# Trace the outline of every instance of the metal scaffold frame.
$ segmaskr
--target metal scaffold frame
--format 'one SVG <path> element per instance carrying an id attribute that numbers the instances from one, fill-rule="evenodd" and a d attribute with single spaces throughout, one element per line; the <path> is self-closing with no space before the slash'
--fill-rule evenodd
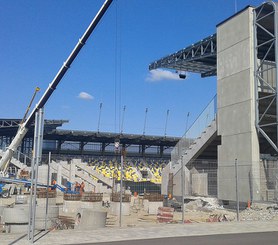
<path id="1" fill-rule="evenodd" d="M 278 111 L 278 95 L 277 90 L 278 80 L 277 65 L 278 49 L 277 28 L 278 22 L 277 3 L 269 1 L 254 9 L 254 68 L 255 92 L 256 104 L 255 109 L 256 117 L 255 121 L 257 130 L 270 145 L 272 149 L 268 151 L 278 153 L 278 123 L 277 119 Z"/>

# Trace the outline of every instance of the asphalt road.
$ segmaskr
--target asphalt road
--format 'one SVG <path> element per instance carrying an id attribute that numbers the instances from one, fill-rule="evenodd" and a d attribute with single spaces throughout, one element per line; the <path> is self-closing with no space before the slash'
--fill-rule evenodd
<path id="1" fill-rule="evenodd" d="M 98 245 L 278 245 L 278 232 L 264 232 L 262 233 L 249 233 L 231 234 L 219 235 L 197 236 L 175 237 L 169 238 L 149 239 L 128 241 L 106 242 L 99 242 Z M 97 243 L 86 243 L 87 245 L 92 244 L 90 245 L 94 245 Z"/>

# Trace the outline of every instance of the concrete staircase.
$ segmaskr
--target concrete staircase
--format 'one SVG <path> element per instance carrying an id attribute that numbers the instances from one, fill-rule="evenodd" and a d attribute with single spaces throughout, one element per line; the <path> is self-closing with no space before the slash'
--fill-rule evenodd
<path id="1" fill-rule="evenodd" d="M 81 170 L 81 171 L 85 172 L 90 175 L 98 179 L 98 181 L 102 183 L 102 184 L 107 186 L 111 188 L 112 188 L 113 184 L 113 180 L 104 176 L 91 168 L 85 163 L 79 162 L 75 162 L 75 166 Z"/>
<path id="2" fill-rule="evenodd" d="M 77 159 L 73 159 L 71 163 L 69 165 L 68 162 L 62 161 L 58 163 L 52 161 L 50 165 L 52 172 L 59 173 L 60 173 L 62 177 L 72 182 L 78 181 L 80 184 L 83 180 L 87 188 L 84 189 L 94 190 L 96 192 L 106 193 L 110 193 L 113 183 L 111 179 L 108 179 L 99 174 L 86 165 L 86 163 L 82 163 L 81 161 Z M 58 183 L 61 184 L 63 183 Z"/>
<path id="3" fill-rule="evenodd" d="M 14 157 L 12 157 L 10 164 L 14 165 L 17 169 L 17 170 L 26 169 L 29 167 L 27 165 L 23 163 L 19 160 L 17 160 L 21 158 L 20 157 L 21 155 L 25 156 L 21 153 L 17 154 L 18 153 L 13 154 L 16 156 Z M 4 153 L 4 151 L 2 150 L 0 150 L 0 156 L 2 157 Z M 26 156 L 28 158 L 26 155 L 25 158 L 26 160 Z"/>
<path id="4" fill-rule="evenodd" d="M 62 161 L 58 163 L 53 160 L 50 164 L 50 173 L 60 173 L 60 179 L 59 184 L 65 188 L 61 181 L 62 177 L 72 182 L 76 181 L 80 182 L 84 181 L 84 183 L 88 187 L 84 189 L 94 190 L 95 192 L 110 193 L 113 185 L 113 180 L 105 177 L 89 167 L 88 167 L 86 163 L 82 163 L 81 160 L 73 159 L 71 164 L 65 161 Z M 32 169 L 29 167 L 18 159 L 22 159 L 26 160 L 27 156 L 25 156 L 21 153 L 15 153 L 11 160 L 11 164 L 17 169 L 17 174 L 22 168 L 29 171 Z M 47 169 L 44 165 L 39 167 L 39 177 L 45 185 L 47 181 Z M 0 156 L 4 155 L 4 150 L 0 150 Z M 28 159 L 29 162 L 32 159 Z"/>
<path id="5" fill-rule="evenodd" d="M 217 136 L 217 125 L 216 120 L 213 120 L 211 124 L 205 129 L 199 137 L 195 139 L 186 151 L 184 152 L 183 159 L 185 163 L 185 166 L 190 160 L 195 159 L 196 159 Z M 175 166 L 174 173 L 174 175 L 179 171 L 180 167 L 180 164 L 178 164 L 179 166 Z"/>

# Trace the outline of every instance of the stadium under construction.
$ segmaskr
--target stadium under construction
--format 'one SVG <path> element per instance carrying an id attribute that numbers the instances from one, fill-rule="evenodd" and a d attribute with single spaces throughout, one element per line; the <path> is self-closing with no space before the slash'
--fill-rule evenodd
<path id="1" fill-rule="evenodd" d="M 131 189 L 132 192 L 155 191 L 160 191 L 161 175 L 162 168 L 166 166 L 169 162 L 171 157 L 171 152 L 180 138 L 175 137 L 140 135 L 122 134 L 102 132 L 68 130 L 56 129 L 69 121 L 66 120 L 45 120 L 44 125 L 44 139 L 42 149 L 42 164 L 48 163 L 48 156 L 51 151 L 51 159 L 56 162 L 62 161 L 69 162 L 73 159 L 78 158 L 95 168 L 106 177 L 111 179 L 115 171 L 119 172 L 120 160 L 120 153 L 115 151 L 115 140 L 120 140 L 125 156 L 125 161 L 129 166 L 131 173 L 126 169 L 125 175 L 124 179 Z M 27 166 L 31 167 L 32 153 L 34 145 L 34 125 L 33 123 L 14 156 Z M 9 145 L 16 134 L 21 120 L 17 119 L 0 119 L 0 146 L 2 150 Z M 64 182 L 60 176 L 59 180 L 59 184 L 65 185 L 66 180 L 68 180 L 70 176 L 63 176 Z M 9 173 L 14 173 L 19 170 L 12 164 L 10 164 Z M 132 169 L 141 168 L 138 172 Z M 69 180 L 74 183 L 75 179 Z M 94 191 L 99 191 L 95 188 Z"/>
<path id="2" fill-rule="evenodd" d="M 25 219 L 14 222 L 10 207 L 4 207 L 4 221 L 6 212 L 6 225 L 10 230 L 23 232 L 28 225 L 28 239 L 34 241 L 34 229 L 51 229 L 51 218 L 57 218 L 61 213 L 66 223 L 69 219 L 65 215 L 72 216 L 74 229 L 92 229 L 107 226 L 107 213 L 117 218 L 119 226 L 123 224 L 122 216 L 130 216 L 132 206 L 133 215 L 144 211 L 150 215 L 156 215 L 155 220 L 159 222 L 173 222 L 173 209 L 166 201 L 182 202 L 179 211 L 184 214 L 184 196 L 213 197 L 225 204 L 232 205 L 236 202 L 239 213 L 239 203 L 245 206 L 253 202 L 274 202 L 278 200 L 278 95 L 277 91 L 278 81 L 278 3 L 268 1 L 257 7 L 248 6 L 217 25 L 215 33 L 177 52 L 152 62 L 148 69 L 167 69 L 180 72 L 180 78 L 186 78 L 186 72 L 199 73 L 202 78 L 216 76 L 217 94 L 181 138 L 165 136 L 137 135 L 119 133 L 68 130 L 58 129 L 68 120 L 43 120 L 43 107 L 90 34 L 85 33 L 70 56 L 61 69 L 61 74 L 57 75 L 40 101 L 25 122 L 18 119 L 0 119 L 0 171 L 14 176 L 32 180 L 31 184 L 23 181 L 18 192 L 26 191 L 30 196 L 30 209 L 26 206 L 20 209 L 15 205 L 12 212 L 18 212 Z M 42 212 L 48 205 L 55 211 L 45 218 L 43 225 L 36 226 L 37 218 L 32 205 Z M 112 1 L 107 0 L 104 6 L 104 13 Z M 36 192 L 37 184 L 43 186 L 43 190 Z M 45 203 L 46 198 L 51 198 L 51 204 Z M 58 199 L 62 208 L 57 208 Z M 161 215 L 168 211 L 166 218 Z M 186 223 L 183 215 L 181 223 Z M 163 205 L 170 209 L 163 209 Z"/>

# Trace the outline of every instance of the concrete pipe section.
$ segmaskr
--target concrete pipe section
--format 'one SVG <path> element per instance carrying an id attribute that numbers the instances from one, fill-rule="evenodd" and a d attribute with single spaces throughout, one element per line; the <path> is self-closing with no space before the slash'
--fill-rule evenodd
<path id="1" fill-rule="evenodd" d="M 28 222 L 28 206 L 24 206 L 20 205 L 21 206 L 15 206 L 14 208 L 10 208 L 8 207 L 4 208 L 3 219 L 6 229 L 6 233 L 16 233 L 27 232 Z"/>
<path id="2" fill-rule="evenodd" d="M 92 230 L 98 228 L 104 228 L 106 225 L 107 212 L 106 211 L 98 210 L 94 210 L 86 208 L 83 208 L 79 210 L 79 211 L 76 215 L 75 225 L 74 229 L 81 230 Z"/>
<path id="3" fill-rule="evenodd" d="M 3 213 L 3 220 L 5 224 L 7 233 L 11 233 L 26 232 L 28 227 L 29 215 L 29 206 L 24 204 L 20 205 L 16 205 L 12 208 L 9 207 L 5 207 Z M 35 228 L 39 230 L 46 228 L 45 227 L 45 217 L 46 211 L 45 206 L 36 206 L 36 215 Z M 47 224 L 47 228 L 51 228 L 52 222 L 54 220 L 58 218 L 59 214 L 59 207 L 57 206 L 51 205 L 48 207 Z"/>

